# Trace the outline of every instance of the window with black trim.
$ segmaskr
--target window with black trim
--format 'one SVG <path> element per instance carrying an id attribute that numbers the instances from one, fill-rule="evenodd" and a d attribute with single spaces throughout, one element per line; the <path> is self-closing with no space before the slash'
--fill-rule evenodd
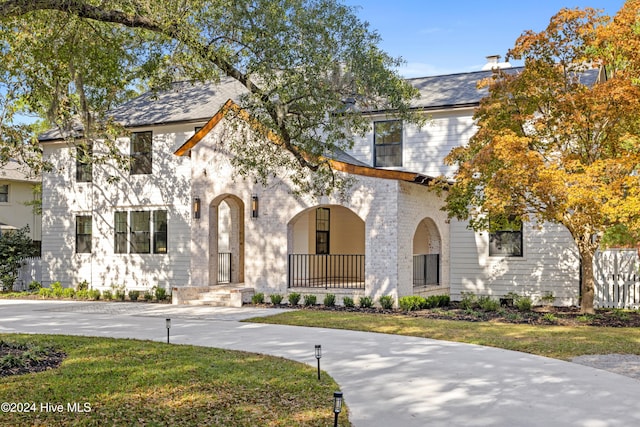
<path id="1" fill-rule="evenodd" d="M 326 208 L 318 208 L 316 211 L 316 254 L 329 254 L 330 244 L 330 209 Z"/>
<path id="2" fill-rule="evenodd" d="M 384 121 L 374 122 L 374 167 L 391 167 L 402 166 L 402 148 L 403 126 L 401 120 L 393 120 L 389 121 Z"/>
<path id="3" fill-rule="evenodd" d="M 127 253 L 128 217 L 128 212 L 115 212 L 114 226 L 115 230 L 114 243 L 114 253 Z"/>
<path id="4" fill-rule="evenodd" d="M 76 148 L 76 182 L 92 182 L 92 156 L 93 152 L 92 148 L 92 144 L 89 143 L 85 145 L 78 145 Z"/>
<path id="5" fill-rule="evenodd" d="M 523 257 L 523 225 L 522 221 L 514 216 L 496 217 L 490 219 L 489 242 L 489 256 L 516 257 Z"/>
<path id="6" fill-rule="evenodd" d="M 130 163 L 130 175 L 141 174 L 152 174 L 152 131 L 146 131 L 144 132 L 136 132 L 132 133 L 130 143 L 130 154 L 131 158 Z"/>
<path id="7" fill-rule="evenodd" d="M 154 211 L 125 211 L 115 212 L 114 233 L 114 253 L 166 254 L 168 247 L 168 223 L 166 210 L 158 210 Z"/>
<path id="8" fill-rule="evenodd" d="M 76 253 L 92 253 L 92 216 L 76 216 Z"/>
<path id="9" fill-rule="evenodd" d="M 150 211 L 132 211 L 130 214 L 130 253 L 150 253 L 150 238 L 151 234 L 150 221 Z"/>
<path id="10" fill-rule="evenodd" d="M 153 247 L 153 253 L 160 254 L 167 254 L 167 211 L 160 210 L 153 212 L 153 226 L 154 230 Z"/>
<path id="11" fill-rule="evenodd" d="M 7 184 L 3 184 L 5 185 L 0 185 L 0 203 L 8 203 L 9 201 L 9 185 Z"/>

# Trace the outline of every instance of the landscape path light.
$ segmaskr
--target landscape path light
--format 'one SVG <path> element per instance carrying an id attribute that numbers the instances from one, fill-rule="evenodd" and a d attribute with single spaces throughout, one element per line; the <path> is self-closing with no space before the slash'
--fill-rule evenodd
<path id="1" fill-rule="evenodd" d="M 170 336 L 171 320 L 170 318 L 166 318 L 166 322 L 167 336 L 167 344 L 171 343 L 170 342 Z"/>
<path id="2" fill-rule="evenodd" d="M 334 415 L 334 427 L 338 427 L 338 418 L 339 414 L 341 411 L 343 400 L 343 393 L 341 392 L 334 392 L 334 403 L 333 407 Z"/>
<path id="3" fill-rule="evenodd" d="M 315 356 L 317 360 L 317 375 L 319 381 L 320 379 L 320 360 L 322 356 L 322 350 L 321 345 L 315 345 Z"/>

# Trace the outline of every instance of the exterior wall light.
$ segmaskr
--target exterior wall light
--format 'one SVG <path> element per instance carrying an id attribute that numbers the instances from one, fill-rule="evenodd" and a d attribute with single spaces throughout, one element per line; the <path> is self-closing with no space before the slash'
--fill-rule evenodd
<path id="1" fill-rule="evenodd" d="M 193 210 L 194 218 L 196 219 L 200 219 L 201 215 L 201 200 L 199 197 L 195 197 L 193 203 Z"/>
<path id="2" fill-rule="evenodd" d="M 252 195 L 251 198 L 251 217 L 254 218 L 258 218 L 259 214 L 259 199 L 257 195 Z"/>

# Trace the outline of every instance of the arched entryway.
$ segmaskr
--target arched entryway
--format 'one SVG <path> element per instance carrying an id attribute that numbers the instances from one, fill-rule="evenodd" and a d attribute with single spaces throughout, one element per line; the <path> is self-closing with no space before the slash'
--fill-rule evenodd
<path id="1" fill-rule="evenodd" d="M 365 222 L 351 210 L 339 205 L 322 205 L 305 210 L 294 217 L 288 224 L 288 287 L 347 288 L 364 289 Z"/>
<path id="2" fill-rule="evenodd" d="M 437 286 L 440 285 L 440 272 L 441 237 L 435 222 L 430 218 L 424 218 L 418 225 L 414 234 L 413 243 L 413 284 L 414 288 Z"/>
<path id="3" fill-rule="evenodd" d="M 214 199 L 210 206 L 209 228 L 210 232 L 209 239 L 209 285 L 244 283 L 244 202 L 235 195 L 225 194 Z"/>

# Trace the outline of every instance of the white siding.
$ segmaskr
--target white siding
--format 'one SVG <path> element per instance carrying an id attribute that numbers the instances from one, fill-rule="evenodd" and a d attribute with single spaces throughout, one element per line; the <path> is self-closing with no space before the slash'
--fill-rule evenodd
<path id="1" fill-rule="evenodd" d="M 34 183 L 4 179 L 0 170 L 0 186 L 8 185 L 8 202 L 0 202 L 0 222 L 18 228 L 29 226 L 30 236 L 33 240 L 41 240 L 41 219 L 40 215 L 35 214 L 32 207 L 24 204 L 28 202 L 32 202 L 35 198 L 33 191 Z"/>
<path id="2" fill-rule="evenodd" d="M 478 295 L 487 295 L 499 297 L 510 292 L 538 298 L 550 291 L 556 298 L 556 304 L 568 305 L 577 303 L 579 287 L 579 261 L 577 251 L 569 233 L 564 227 L 552 224 L 544 224 L 543 228 L 531 223 L 524 223 L 524 257 L 497 257 L 488 255 L 488 232 L 475 233 L 468 229 L 466 222 L 451 220 L 451 291 L 452 299 L 459 300 L 462 292 L 472 292 Z"/>
<path id="3" fill-rule="evenodd" d="M 190 283 L 189 265 L 190 209 L 190 159 L 174 156 L 173 152 L 193 133 L 193 125 L 160 127 L 153 129 L 153 174 L 129 176 L 128 170 L 121 170 L 110 165 L 93 165 L 93 183 L 75 183 L 75 148 L 64 143 L 44 144 L 44 156 L 58 166 L 55 172 L 45 174 L 43 178 L 43 259 L 45 263 L 43 274 L 43 285 L 59 280 L 65 286 L 73 286 L 86 279 L 94 288 L 108 288 L 113 285 L 124 285 L 129 289 L 147 289 L 157 285 L 161 287 L 184 286 Z M 168 218 L 168 254 L 114 254 L 114 211 L 166 210 Z M 75 215 L 92 215 L 92 254 L 75 254 Z M 122 154 L 127 156 L 129 152 L 129 139 L 121 139 L 119 145 Z M 101 153 L 101 145 L 96 143 L 93 150 L 96 155 Z"/>
<path id="4" fill-rule="evenodd" d="M 430 176 L 437 176 L 444 175 L 451 178 L 455 169 L 444 164 L 444 159 L 453 148 L 466 144 L 471 136 L 475 133 L 476 129 L 472 118 L 473 110 L 469 109 L 461 109 L 444 112 L 435 112 L 428 115 L 428 120 L 425 125 L 420 128 L 412 124 L 405 124 L 403 131 L 403 167 L 393 168 L 419 173 Z M 373 167 L 373 137 L 373 124 L 370 131 L 363 137 L 356 138 L 353 148 L 348 152 L 355 158 Z M 380 116 L 372 120 L 384 120 Z"/>

